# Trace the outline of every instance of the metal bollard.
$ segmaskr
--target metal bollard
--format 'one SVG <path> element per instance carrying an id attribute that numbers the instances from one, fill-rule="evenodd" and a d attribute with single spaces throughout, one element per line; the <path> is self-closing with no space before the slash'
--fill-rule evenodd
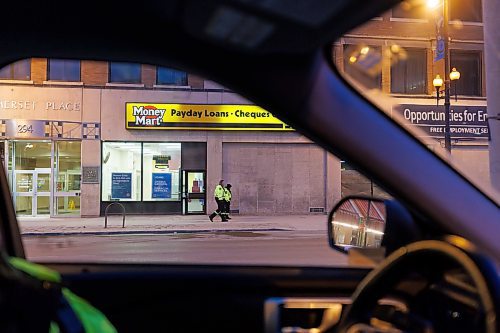
<path id="1" fill-rule="evenodd" d="M 125 208 L 121 203 L 117 202 L 113 202 L 106 207 L 105 212 L 105 226 L 103 227 L 107 228 L 108 215 L 108 211 L 111 206 L 116 205 L 120 207 L 121 207 L 123 220 L 122 228 L 125 228 L 125 221 L 126 213 Z M 116 214 L 111 214 L 114 215 L 118 215 Z"/>

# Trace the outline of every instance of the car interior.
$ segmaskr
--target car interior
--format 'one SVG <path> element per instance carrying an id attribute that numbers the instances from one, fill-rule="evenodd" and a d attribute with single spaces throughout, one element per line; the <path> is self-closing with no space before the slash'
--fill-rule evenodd
<path id="1" fill-rule="evenodd" d="M 332 222 L 343 201 L 324 219 L 330 230 L 324 241 L 330 243 L 333 251 L 358 252 L 373 259 L 377 264 L 374 269 L 350 267 L 281 267 L 236 265 L 57 263 L 46 265 L 61 273 L 64 285 L 102 311 L 120 332 L 170 331 L 177 332 L 500 332 L 500 283 L 497 266 L 500 255 L 498 236 L 499 204 L 446 163 L 446 157 L 433 153 L 349 85 L 337 72 L 330 58 L 332 40 L 395 5 L 399 1 L 305 1 L 184 0 L 125 2 L 91 0 L 79 3 L 51 0 L 3 3 L 0 66 L 28 57 L 49 57 L 133 62 L 175 67 L 213 79 L 269 111 L 327 150 L 347 159 L 360 170 L 385 188 L 397 201 L 378 202 L 386 210 L 384 239 L 380 240 L 386 252 L 344 248 L 336 236 L 340 231 Z M 23 246 L 6 179 L 2 169 L 0 200 L 1 245 L 5 256 L 25 257 Z M 29 320 L 33 306 L 15 320 Z M 355 124 L 355 131 L 341 124 L 346 122 Z M 253 21 L 252 25 L 239 25 L 245 19 Z"/>

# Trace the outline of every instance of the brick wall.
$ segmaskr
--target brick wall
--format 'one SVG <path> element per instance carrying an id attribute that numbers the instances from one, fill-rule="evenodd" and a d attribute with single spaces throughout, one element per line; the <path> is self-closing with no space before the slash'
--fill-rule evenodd
<path id="1" fill-rule="evenodd" d="M 94 85 L 103 86 L 108 82 L 109 68 L 108 62 L 96 61 L 83 60 L 81 63 L 81 81 L 86 85 Z"/>
<path id="2" fill-rule="evenodd" d="M 47 79 L 47 59 L 43 58 L 32 58 L 31 63 L 31 80 L 36 84 L 42 84 L 44 80 L 45 82 Z"/>
<path id="3" fill-rule="evenodd" d="M 203 89 L 204 83 L 204 79 L 198 76 L 192 74 L 188 74 L 188 85 L 192 87 L 192 88 Z"/>
<path id="4" fill-rule="evenodd" d="M 156 83 L 156 66 L 148 65 L 142 65 L 141 70 L 141 79 L 146 88 L 152 88 Z"/>

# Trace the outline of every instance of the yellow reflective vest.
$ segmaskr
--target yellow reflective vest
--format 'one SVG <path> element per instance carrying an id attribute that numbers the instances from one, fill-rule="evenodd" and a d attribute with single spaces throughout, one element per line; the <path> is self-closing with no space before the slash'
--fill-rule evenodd
<path id="1" fill-rule="evenodd" d="M 224 193 L 225 191 L 223 186 L 219 184 L 220 185 L 217 185 L 214 192 L 214 196 L 215 198 L 220 200 L 224 200 Z"/>
<path id="2" fill-rule="evenodd" d="M 224 200 L 228 202 L 232 201 L 231 200 L 232 195 L 230 191 L 231 190 L 229 190 L 226 188 L 224 188 Z"/>

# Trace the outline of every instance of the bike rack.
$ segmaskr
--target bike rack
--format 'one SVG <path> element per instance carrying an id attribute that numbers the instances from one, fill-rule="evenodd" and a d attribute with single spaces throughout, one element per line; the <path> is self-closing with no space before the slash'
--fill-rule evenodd
<path id="1" fill-rule="evenodd" d="M 105 210 L 105 223 L 104 228 L 107 228 L 108 214 L 108 210 L 114 205 L 121 207 L 122 214 L 121 212 L 121 214 L 123 218 L 123 221 L 122 228 L 125 228 L 125 223 L 126 213 L 125 208 L 121 203 L 117 202 L 114 202 L 108 205 L 107 206 Z M 119 213 L 117 214 L 115 213 L 111 215 L 118 215 Z"/>

